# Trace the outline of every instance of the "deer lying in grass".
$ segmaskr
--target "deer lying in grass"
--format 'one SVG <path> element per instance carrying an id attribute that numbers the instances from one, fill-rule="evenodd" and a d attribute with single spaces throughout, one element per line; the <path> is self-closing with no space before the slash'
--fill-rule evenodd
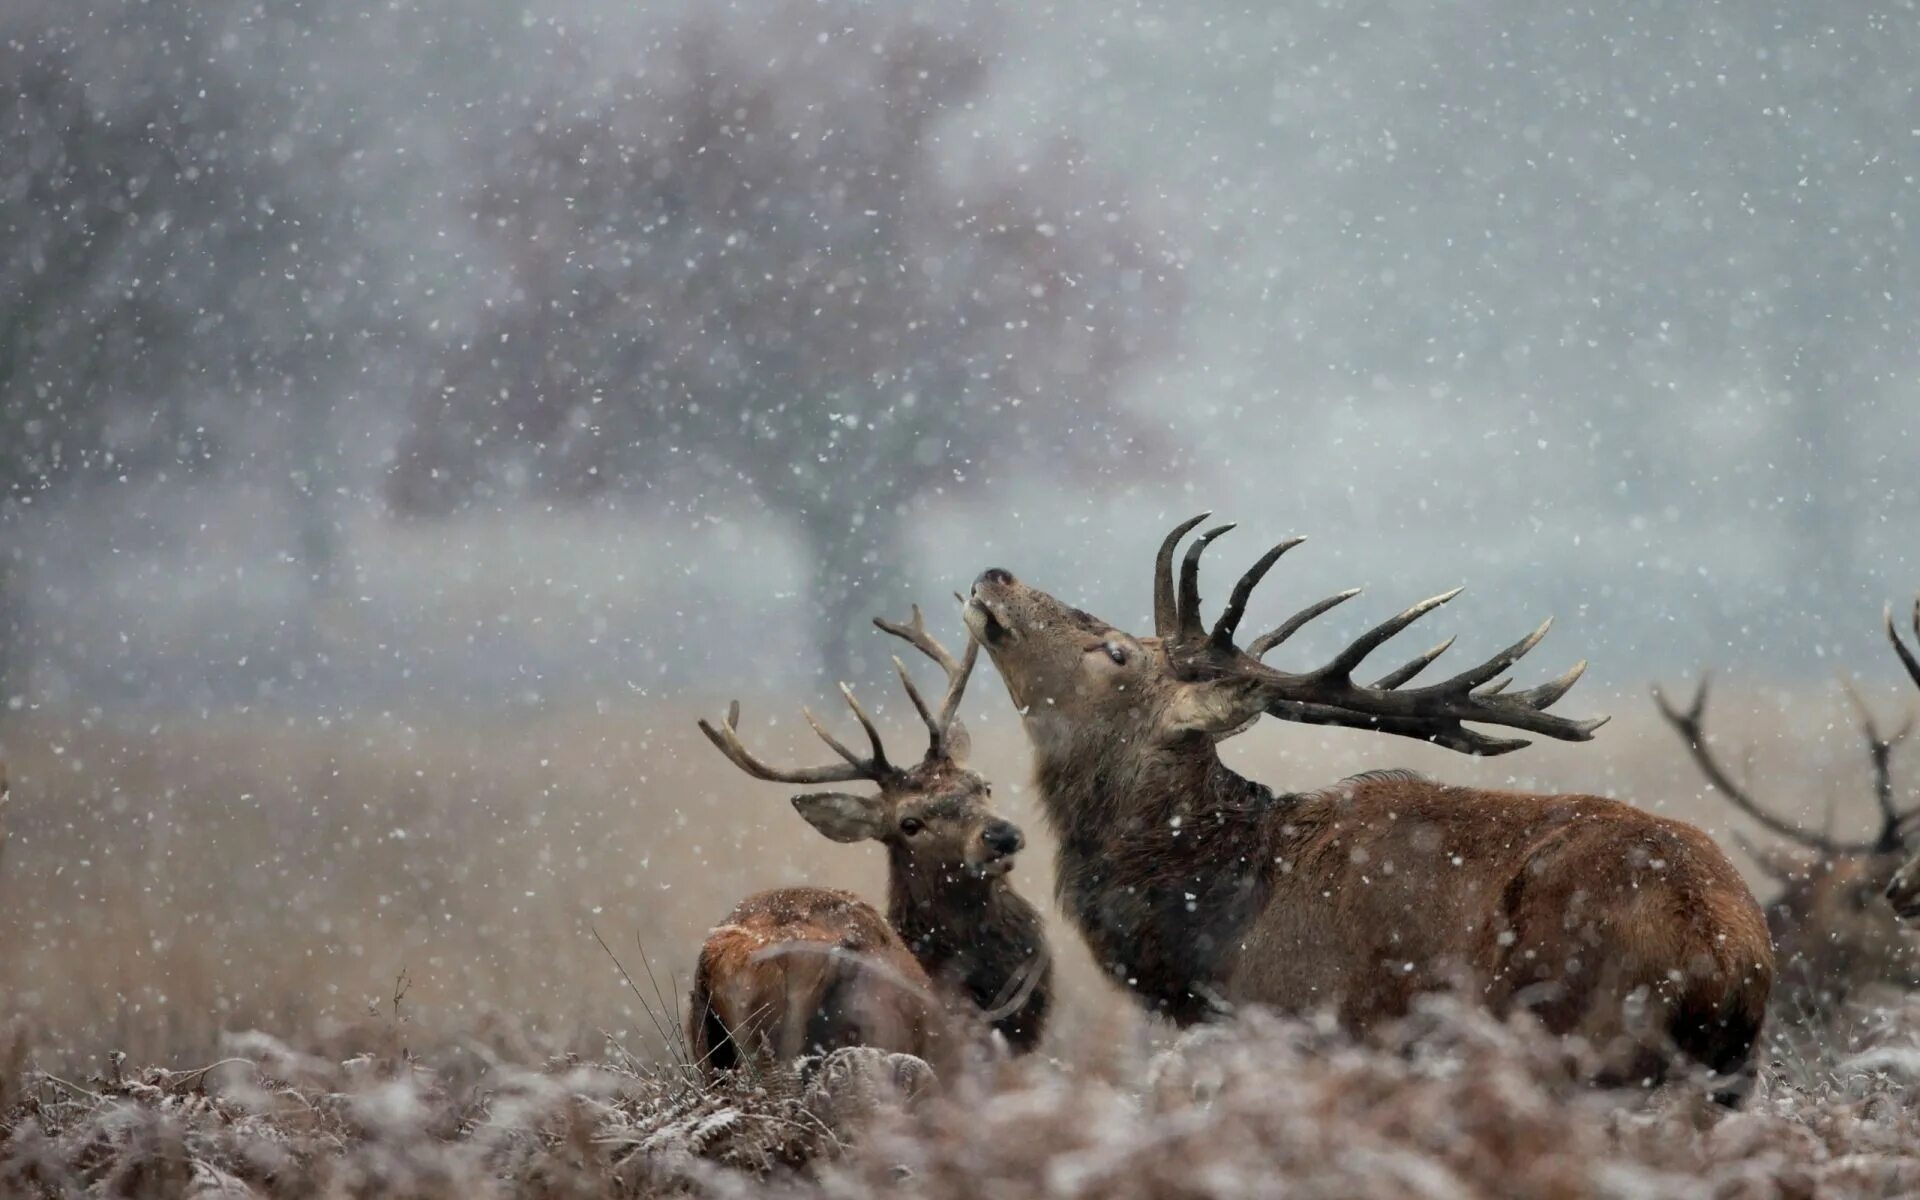
<path id="1" fill-rule="evenodd" d="M 899 659 L 895 660 L 909 697 L 931 733 L 923 761 L 908 769 L 891 764 L 872 721 L 844 684 L 841 690 L 870 741 L 870 756 L 852 753 L 807 713 L 809 725 L 844 762 L 820 767 L 780 770 L 749 753 L 739 738 L 737 702 L 721 727 L 702 720 L 699 726 L 729 760 L 756 779 L 803 784 L 865 780 L 880 786 L 877 796 L 823 791 L 793 796 L 792 804 L 817 830 L 838 842 L 876 841 L 888 851 L 889 892 L 886 918 L 849 892 L 809 887 L 780 888 L 747 898 L 709 935 L 700 956 L 687 1019 L 693 1056 L 717 1069 L 735 1065 L 745 1053 L 762 1052 L 781 1058 L 857 1044 L 910 1053 L 941 1067 L 955 1063 L 969 1041 L 967 1027 L 982 1024 L 998 1032 L 1015 1053 L 1029 1052 L 1041 1037 L 1051 998 L 1051 966 L 1039 913 L 1006 879 L 1024 839 L 1018 827 L 993 813 L 988 782 L 962 764 L 970 743 L 956 713 L 979 649 L 972 641 L 958 661 L 927 632 L 917 607 L 910 624 L 875 623 L 914 645 L 946 670 L 948 687 L 937 711 L 928 707 Z"/>
<path id="2" fill-rule="evenodd" d="M 1895 752 L 1914 731 L 1912 716 L 1897 730 L 1885 731 L 1853 687 L 1845 691 L 1857 715 L 1872 771 L 1880 826 L 1871 838 L 1851 841 L 1816 832 L 1783 817 L 1754 797 L 1715 756 L 1703 728 L 1710 686 L 1704 677 L 1685 709 L 1675 707 L 1657 687 L 1653 695 L 1663 717 L 1679 733 L 1710 787 L 1743 813 L 1793 847 L 1746 847 L 1754 860 L 1782 889 L 1765 908 L 1783 981 L 1776 998 L 1788 1015 L 1822 1020 L 1832 1015 L 1860 987 L 1878 982 L 1901 988 L 1920 988 L 1920 945 L 1900 920 L 1903 913 L 1920 915 L 1920 870 L 1910 866 L 1906 841 L 1920 813 L 1920 805 L 1899 805 L 1891 768 Z M 1920 660 L 1904 645 L 1889 612 L 1886 633 L 1915 683 L 1920 685 Z M 1915 629 L 1920 633 L 1920 603 L 1916 604 Z"/>
<path id="3" fill-rule="evenodd" d="M 1353 592 L 1316 603 L 1242 650 L 1232 641 L 1255 584 L 1298 539 L 1275 546 L 1243 576 L 1211 632 L 1202 625 L 1197 578 L 1201 551 L 1231 525 L 1205 533 L 1186 554 L 1176 591 L 1171 557 L 1200 517 L 1178 526 L 1159 549 L 1154 578 L 1155 637 L 1136 637 L 1021 582 L 1001 568 L 980 575 L 965 606 L 967 622 L 1002 674 L 1034 748 L 1040 803 L 1059 837 L 1058 894 L 1100 962 L 1146 1006 L 1185 1024 L 1249 1002 L 1295 1011 L 1330 1009 L 1355 1030 L 1405 1012 L 1418 993 L 1464 985 L 1495 1010 L 1530 1009 L 1554 1032 L 1583 1034 L 1604 1052 L 1607 1081 L 1661 1076 L 1675 1049 L 1738 1086 L 1762 1022 L 1774 968 L 1764 920 L 1742 878 L 1703 831 L 1596 795 L 1537 795 L 1448 786 L 1405 771 L 1370 772 L 1306 792 L 1280 792 L 1230 771 L 1215 747 L 1264 716 L 1396 733 L 1472 754 L 1503 754 L 1528 743 L 1467 729 L 1468 722 L 1585 741 L 1599 724 L 1547 714 L 1585 667 L 1527 691 L 1509 692 L 1500 676 L 1544 636 L 1546 625 L 1484 663 L 1428 687 L 1404 687 L 1450 645 L 1449 639 L 1366 687 L 1351 676 L 1373 649 L 1457 593 L 1419 603 L 1361 636 L 1324 666 L 1297 675 L 1264 665 L 1259 658 Z"/>

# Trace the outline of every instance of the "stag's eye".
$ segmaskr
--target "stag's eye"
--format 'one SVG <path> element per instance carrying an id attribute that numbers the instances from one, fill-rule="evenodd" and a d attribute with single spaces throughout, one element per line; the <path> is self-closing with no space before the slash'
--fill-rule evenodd
<path id="1" fill-rule="evenodd" d="M 1128 652 L 1125 646 L 1109 641 L 1103 644 L 1105 652 L 1114 664 L 1124 666 L 1128 660 Z"/>
<path id="2" fill-rule="evenodd" d="M 924 822 L 918 818 L 909 817 L 901 819 L 899 825 L 902 834 L 910 837 L 919 834 L 924 828 Z"/>

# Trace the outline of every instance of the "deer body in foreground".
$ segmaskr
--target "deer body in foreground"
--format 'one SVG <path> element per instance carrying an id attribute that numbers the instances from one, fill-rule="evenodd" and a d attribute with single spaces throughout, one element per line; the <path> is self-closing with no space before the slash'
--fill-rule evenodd
<path id="1" fill-rule="evenodd" d="M 1184 1024 L 1243 1003 L 1334 1012 L 1355 1030 L 1403 1013 L 1420 992 L 1462 985 L 1496 1010 L 1531 1009 L 1555 1032 L 1585 1034 L 1607 1057 L 1602 1077 L 1629 1081 L 1662 1074 L 1674 1048 L 1723 1076 L 1743 1077 L 1764 1013 L 1774 967 L 1764 919 L 1737 871 L 1701 830 L 1596 796 L 1536 795 L 1446 786 L 1407 772 L 1371 772 L 1306 792 L 1280 792 L 1231 771 L 1216 746 L 1267 713 L 1295 721 L 1375 729 L 1480 754 L 1502 753 L 1526 744 L 1467 729 L 1468 721 L 1583 741 L 1597 725 L 1547 714 L 1583 668 L 1527 691 L 1509 692 L 1499 676 L 1538 641 L 1546 626 L 1487 662 L 1428 687 L 1404 687 L 1450 645 L 1444 642 L 1366 687 L 1350 677 L 1369 652 L 1454 593 L 1417 605 L 1365 634 L 1324 667 L 1297 675 L 1266 666 L 1259 657 L 1353 592 L 1322 600 L 1241 651 L 1232 640 L 1254 585 L 1294 541 L 1274 548 L 1243 577 L 1211 632 L 1200 624 L 1199 551 L 1225 528 L 1204 535 L 1185 556 L 1176 592 L 1171 557 L 1196 518 L 1166 538 L 1155 565 L 1155 637 L 1135 637 L 994 569 L 981 574 L 965 607 L 969 626 L 997 664 L 1034 747 L 1040 801 L 1059 838 L 1058 886 L 1063 905 L 1102 963 L 1145 1004 Z"/>
<path id="2" fill-rule="evenodd" d="M 972 642 L 958 661 L 927 633 L 917 608 L 911 625 L 875 624 L 915 645 L 946 668 L 949 688 L 937 712 L 925 703 L 900 664 L 902 680 L 932 735 L 923 761 L 907 769 L 889 762 L 873 723 L 847 690 L 846 697 L 870 741 L 871 756 L 856 755 L 807 717 L 843 763 L 784 771 L 761 762 L 739 741 L 737 703 L 722 727 L 701 721 L 701 728 L 729 760 L 756 778 L 793 784 L 867 780 L 880 786 L 876 796 L 823 791 L 795 796 L 792 804 L 818 831 L 839 842 L 877 841 L 889 852 L 887 917 L 849 893 L 817 888 L 781 888 L 749 897 L 709 936 L 699 959 L 688 1020 L 694 1057 L 717 1068 L 734 1064 L 744 1049 L 782 1057 L 863 1044 L 917 1055 L 943 1068 L 965 1051 L 970 1025 L 983 1024 L 997 1031 L 1017 1054 L 1033 1049 L 1043 1030 L 1051 998 L 1051 969 L 1040 914 L 1006 879 L 1024 839 L 1019 828 L 993 813 L 987 781 L 963 765 L 968 743 L 956 710 L 979 649 Z"/>
<path id="3" fill-rule="evenodd" d="M 1709 785 L 1733 806 L 1790 845 L 1747 848 L 1757 864 L 1781 887 L 1766 907 L 1783 985 L 1776 998 L 1791 1017 L 1829 1017 L 1863 985 L 1883 984 L 1905 989 L 1920 988 L 1920 942 L 1902 920 L 1920 914 L 1920 859 L 1910 858 L 1907 844 L 1920 807 L 1898 803 L 1892 769 L 1895 752 L 1914 731 L 1912 718 L 1896 730 L 1885 730 L 1850 684 L 1845 691 L 1857 714 L 1873 777 L 1880 827 L 1870 839 L 1849 840 L 1814 831 L 1785 818 L 1757 799 L 1716 756 L 1704 730 L 1709 686 L 1704 678 L 1685 709 L 1675 706 L 1656 688 L 1655 700 L 1664 718 L 1680 734 Z M 1889 612 L 1885 631 L 1912 680 L 1920 686 L 1920 660 L 1905 646 Z M 1920 634 L 1920 603 L 1915 603 L 1914 626 Z"/>

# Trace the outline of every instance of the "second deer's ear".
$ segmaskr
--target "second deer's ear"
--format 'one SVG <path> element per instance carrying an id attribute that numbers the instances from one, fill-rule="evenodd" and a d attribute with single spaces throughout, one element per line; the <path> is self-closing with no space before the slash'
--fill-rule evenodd
<path id="1" fill-rule="evenodd" d="M 853 843 L 878 837 L 883 829 L 883 808 L 879 797 L 832 792 L 795 795 L 791 802 L 800 815 L 827 837 L 842 843 Z"/>
<path id="2" fill-rule="evenodd" d="M 1251 726 L 1264 713 L 1264 705 L 1256 689 L 1230 680 L 1180 684 L 1168 708 L 1168 731 L 1177 734 L 1197 733 L 1219 740 L 1232 736 Z"/>

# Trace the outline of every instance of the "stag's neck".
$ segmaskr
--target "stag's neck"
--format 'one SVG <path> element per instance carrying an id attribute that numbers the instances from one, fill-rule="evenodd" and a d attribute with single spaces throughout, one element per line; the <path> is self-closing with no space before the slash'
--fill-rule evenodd
<path id="1" fill-rule="evenodd" d="M 1038 753 L 1040 801 L 1057 835 L 1056 888 L 1063 908 L 1086 939 L 1097 963 L 1149 1007 L 1183 1024 L 1215 1014 L 1246 926 L 1266 904 L 1279 849 L 1290 834 L 1289 818 L 1297 801 L 1227 769 L 1208 740 L 1153 748 L 1110 737 L 1101 743 L 1055 743 L 1055 753 Z"/>
<path id="2" fill-rule="evenodd" d="M 923 877 L 897 861 L 890 872 L 888 916 L 891 924 L 930 973 L 979 944 L 989 931 L 1026 925 L 1029 913 L 1037 922 L 1037 912 L 1001 877 L 977 879 L 963 875 L 939 880 L 934 887 L 915 887 L 912 882 Z"/>
<path id="3" fill-rule="evenodd" d="M 889 921 L 936 984 L 980 1013 L 1014 1002 L 993 1023 L 1016 1051 L 1030 1050 L 1040 1036 L 1050 1001 L 1050 967 L 1041 914 L 1003 878 L 942 880 L 938 891 L 929 892 L 910 886 L 911 875 L 897 860 L 890 874 Z M 1028 973 L 1038 974 L 1029 987 Z"/>
<path id="4" fill-rule="evenodd" d="M 1241 817 L 1284 809 L 1293 799 L 1233 771 L 1222 762 L 1211 740 L 1195 738 L 1188 744 L 1161 747 L 1115 744 L 1113 738 L 1068 737 L 1043 741 L 1036 737 L 1038 790 L 1045 815 L 1064 848 L 1094 846 L 1132 833 L 1224 814 Z"/>
<path id="5" fill-rule="evenodd" d="M 904 854 L 896 850 L 890 857 L 888 907 L 889 919 L 904 936 L 908 928 L 944 929 L 973 923 L 996 902 L 995 893 L 1005 880 L 976 878 L 962 874 L 929 879 L 930 872 L 916 868 Z"/>

